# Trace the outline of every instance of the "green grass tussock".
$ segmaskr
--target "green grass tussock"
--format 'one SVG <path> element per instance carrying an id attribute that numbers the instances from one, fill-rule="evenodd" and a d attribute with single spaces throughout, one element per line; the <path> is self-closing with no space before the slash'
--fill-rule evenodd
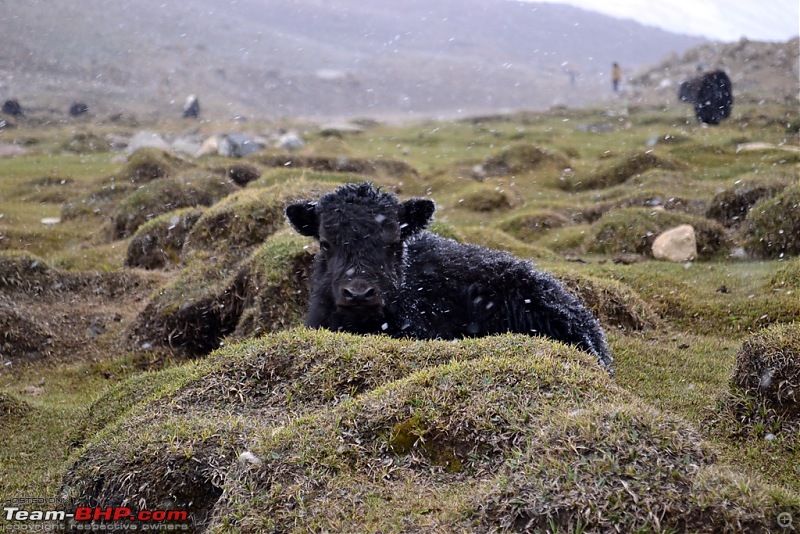
<path id="1" fill-rule="evenodd" d="M 0 416 L 3 420 L 5 422 L 21 418 L 29 414 L 33 409 L 28 403 L 23 400 L 18 398 L 14 395 L 2 392 L 0 392 Z"/>
<path id="2" fill-rule="evenodd" d="M 733 227 L 741 225 L 745 220 L 751 208 L 760 201 L 771 198 L 782 191 L 788 184 L 788 180 L 783 175 L 755 175 L 751 177 L 736 180 L 733 186 L 718 193 L 711 201 L 706 212 L 707 217 L 716 220 L 727 227 Z"/>
<path id="3" fill-rule="evenodd" d="M 744 342 L 738 354 L 736 365 L 732 378 L 732 385 L 741 389 L 745 393 L 762 400 L 772 408 L 795 418 L 800 424 L 800 322 L 795 323 L 774 325 L 751 336 Z"/>
<path id="4" fill-rule="evenodd" d="M 658 155 L 650 149 L 646 151 L 631 153 L 619 158 L 609 166 L 601 169 L 587 176 L 586 173 L 580 172 L 566 177 L 561 183 L 562 189 L 581 191 L 591 189 L 601 189 L 621 184 L 633 177 L 651 169 L 668 170 L 683 170 L 688 167 L 685 163 L 666 155 Z"/>
<path id="5" fill-rule="evenodd" d="M 285 207 L 293 201 L 306 198 L 313 198 L 332 189 L 329 185 L 303 180 L 299 180 L 264 188 L 248 188 L 231 195 L 207 210 L 193 227 L 187 238 L 187 247 L 189 251 L 211 251 L 234 258 L 242 258 L 269 236 L 285 225 Z"/>
<path id="6" fill-rule="evenodd" d="M 534 172 L 541 169 L 553 169 L 559 172 L 571 166 L 568 159 L 554 150 L 530 144 L 517 144 L 505 148 L 499 152 L 488 156 L 482 165 L 483 172 L 490 177 L 499 177 L 524 174 Z"/>
<path id="7" fill-rule="evenodd" d="M 205 210 L 191 207 L 172 211 L 154 218 L 139 227 L 128 245 L 125 263 L 125 267 L 135 267 L 147 269 L 161 269 L 179 266 L 182 260 L 182 250 L 190 230 Z"/>
<path id="8" fill-rule="evenodd" d="M 171 178 L 165 178 L 144 184 L 118 202 L 111 216 L 111 232 L 113 239 L 123 239 L 133 235 L 140 226 L 150 219 L 177 209 L 200 206 L 210 206 L 239 189 L 226 178 L 205 172 L 190 172 Z"/>
<path id="9" fill-rule="evenodd" d="M 750 211 L 747 222 L 745 249 L 749 252 L 759 257 L 772 258 L 782 257 L 786 255 L 795 256 L 800 255 L 800 182 L 796 182 L 772 198 L 758 202 Z"/>
<path id="10" fill-rule="evenodd" d="M 479 531 L 502 530 L 554 532 L 593 532 L 598 531 L 643 532 L 652 530 L 670 532 L 768 532 L 775 528 L 780 513 L 800 506 L 798 495 L 778 490 L 717 467 L 713 450 L 701 437 L 682 422 L 641 406 L 607 404 L 582 410 L 557 419 L 532 438 L 529 447 L 501 469 L 487 489 L 479 490 L 471 501 L 478 516 L 471 526 Z"/>
<path id="11" fill-rule="evenodd" d="M 119 181 L 140 184 L 159 179 L 174 176 L 180 171 L 194 166 L 192 164 L 158 148 L 146 147 L 137 150 L 130 155 L 126 164 L 115 177 Z"/>
<path id="12" fill-rule="evenodd" d="M 570 224 L 570 219 L 561 213 L 553 210 L 532 209 L 534 210 L 526 210 L 509 217 L 499 223 L 500 229 L 523 241 L 535 241 L 550 230 L 556 228 L 561 228 Z"/>
<path id="13" fill-rule="evenodd" d="M 732 244 L 724 228 L 718 223 L 704 218 L 681 213 L 641 208 L 628 208 L 609 212 L 594 224 L 592 234 L 587 240 L 586 247 L 591 252 L 609 254 L 630 252 L 652 256 L 652 244 L 660 233 L 682 224 L 689 224 L 695 229 L 699 259 L 709 259 L 726 256 Z"/>
<path id="14" fill-rule="evenodd" d="M 778 290 L 785 290 L 792 293 L 800 291 L 800 256 L 788 261 L 776 271 L 770 282 L 771 287 Z"/>

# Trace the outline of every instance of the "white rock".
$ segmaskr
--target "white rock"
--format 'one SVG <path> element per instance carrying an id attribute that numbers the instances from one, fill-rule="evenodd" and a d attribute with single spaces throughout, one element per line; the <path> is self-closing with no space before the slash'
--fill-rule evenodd
<path id="1" fill-rule="evenodd" d="M 664 232 L 657 237 L 652 246 L 653 256 L 657 259 L 680 263 L 694 259 L 697 255 L 697 248 L 696 237 L 694 229 L 691 225 L 681 225 Z"/>

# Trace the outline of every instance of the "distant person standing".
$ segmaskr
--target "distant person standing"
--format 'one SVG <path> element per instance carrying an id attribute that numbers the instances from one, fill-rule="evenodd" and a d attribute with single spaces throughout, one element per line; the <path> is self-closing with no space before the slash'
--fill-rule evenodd
<path id="1" fill-rule="evenodd" d="M 620 67 L 618 63 L 614 62 L 612 66 L 612 76 L 613 92 L 619 92 L 619 88 L 622 77 L 622 72 Z"/>

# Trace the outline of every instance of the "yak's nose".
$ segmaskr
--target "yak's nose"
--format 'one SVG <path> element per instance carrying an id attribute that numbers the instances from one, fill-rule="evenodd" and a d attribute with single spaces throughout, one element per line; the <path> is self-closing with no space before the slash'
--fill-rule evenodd
<path id="1" fill-rule="evenodd" d="M 378 292 L 376 286 L 362 279 L 354 279 L 342 285 L 340 290 L 342 298 L 347 305 L 359 306 L 374 305 L 378 304 L 377 299 Z"/>

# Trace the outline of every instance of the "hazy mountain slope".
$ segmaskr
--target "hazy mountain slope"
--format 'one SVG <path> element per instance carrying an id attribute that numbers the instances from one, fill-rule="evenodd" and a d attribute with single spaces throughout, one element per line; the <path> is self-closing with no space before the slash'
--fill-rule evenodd
<path id="1" fill-rule="evenodd" d="M 366 3 L 354 0 L 241 0 L 224 4 L 210 0 L 188 2 L 85 0 L 79 4 L 65 0 L 34 0 L 6 5 L 0 18 L 0 98 L 16 97 L 26 106 L 64 108 L 74 99 L 87 100 L 96 111 L 131 110 L 176 113 L 187 93 L 198 93 L 205 110 L 212 114 L 312 115 L 452 112 L 517 107 L 539 107 L 569 100 L 579 104 L 606 92 L 610 61 L 620 61 L 627 69 L 653 63 L 673 51 L 680 52 L 701 42 L 698 38 L 683 36 L 566 6 L 519 3 L 503 0 L 412 0 L 399 4 L 385 0 Z M 566 62 L 581 75 L 573 89 L 561 65 Z"/>

